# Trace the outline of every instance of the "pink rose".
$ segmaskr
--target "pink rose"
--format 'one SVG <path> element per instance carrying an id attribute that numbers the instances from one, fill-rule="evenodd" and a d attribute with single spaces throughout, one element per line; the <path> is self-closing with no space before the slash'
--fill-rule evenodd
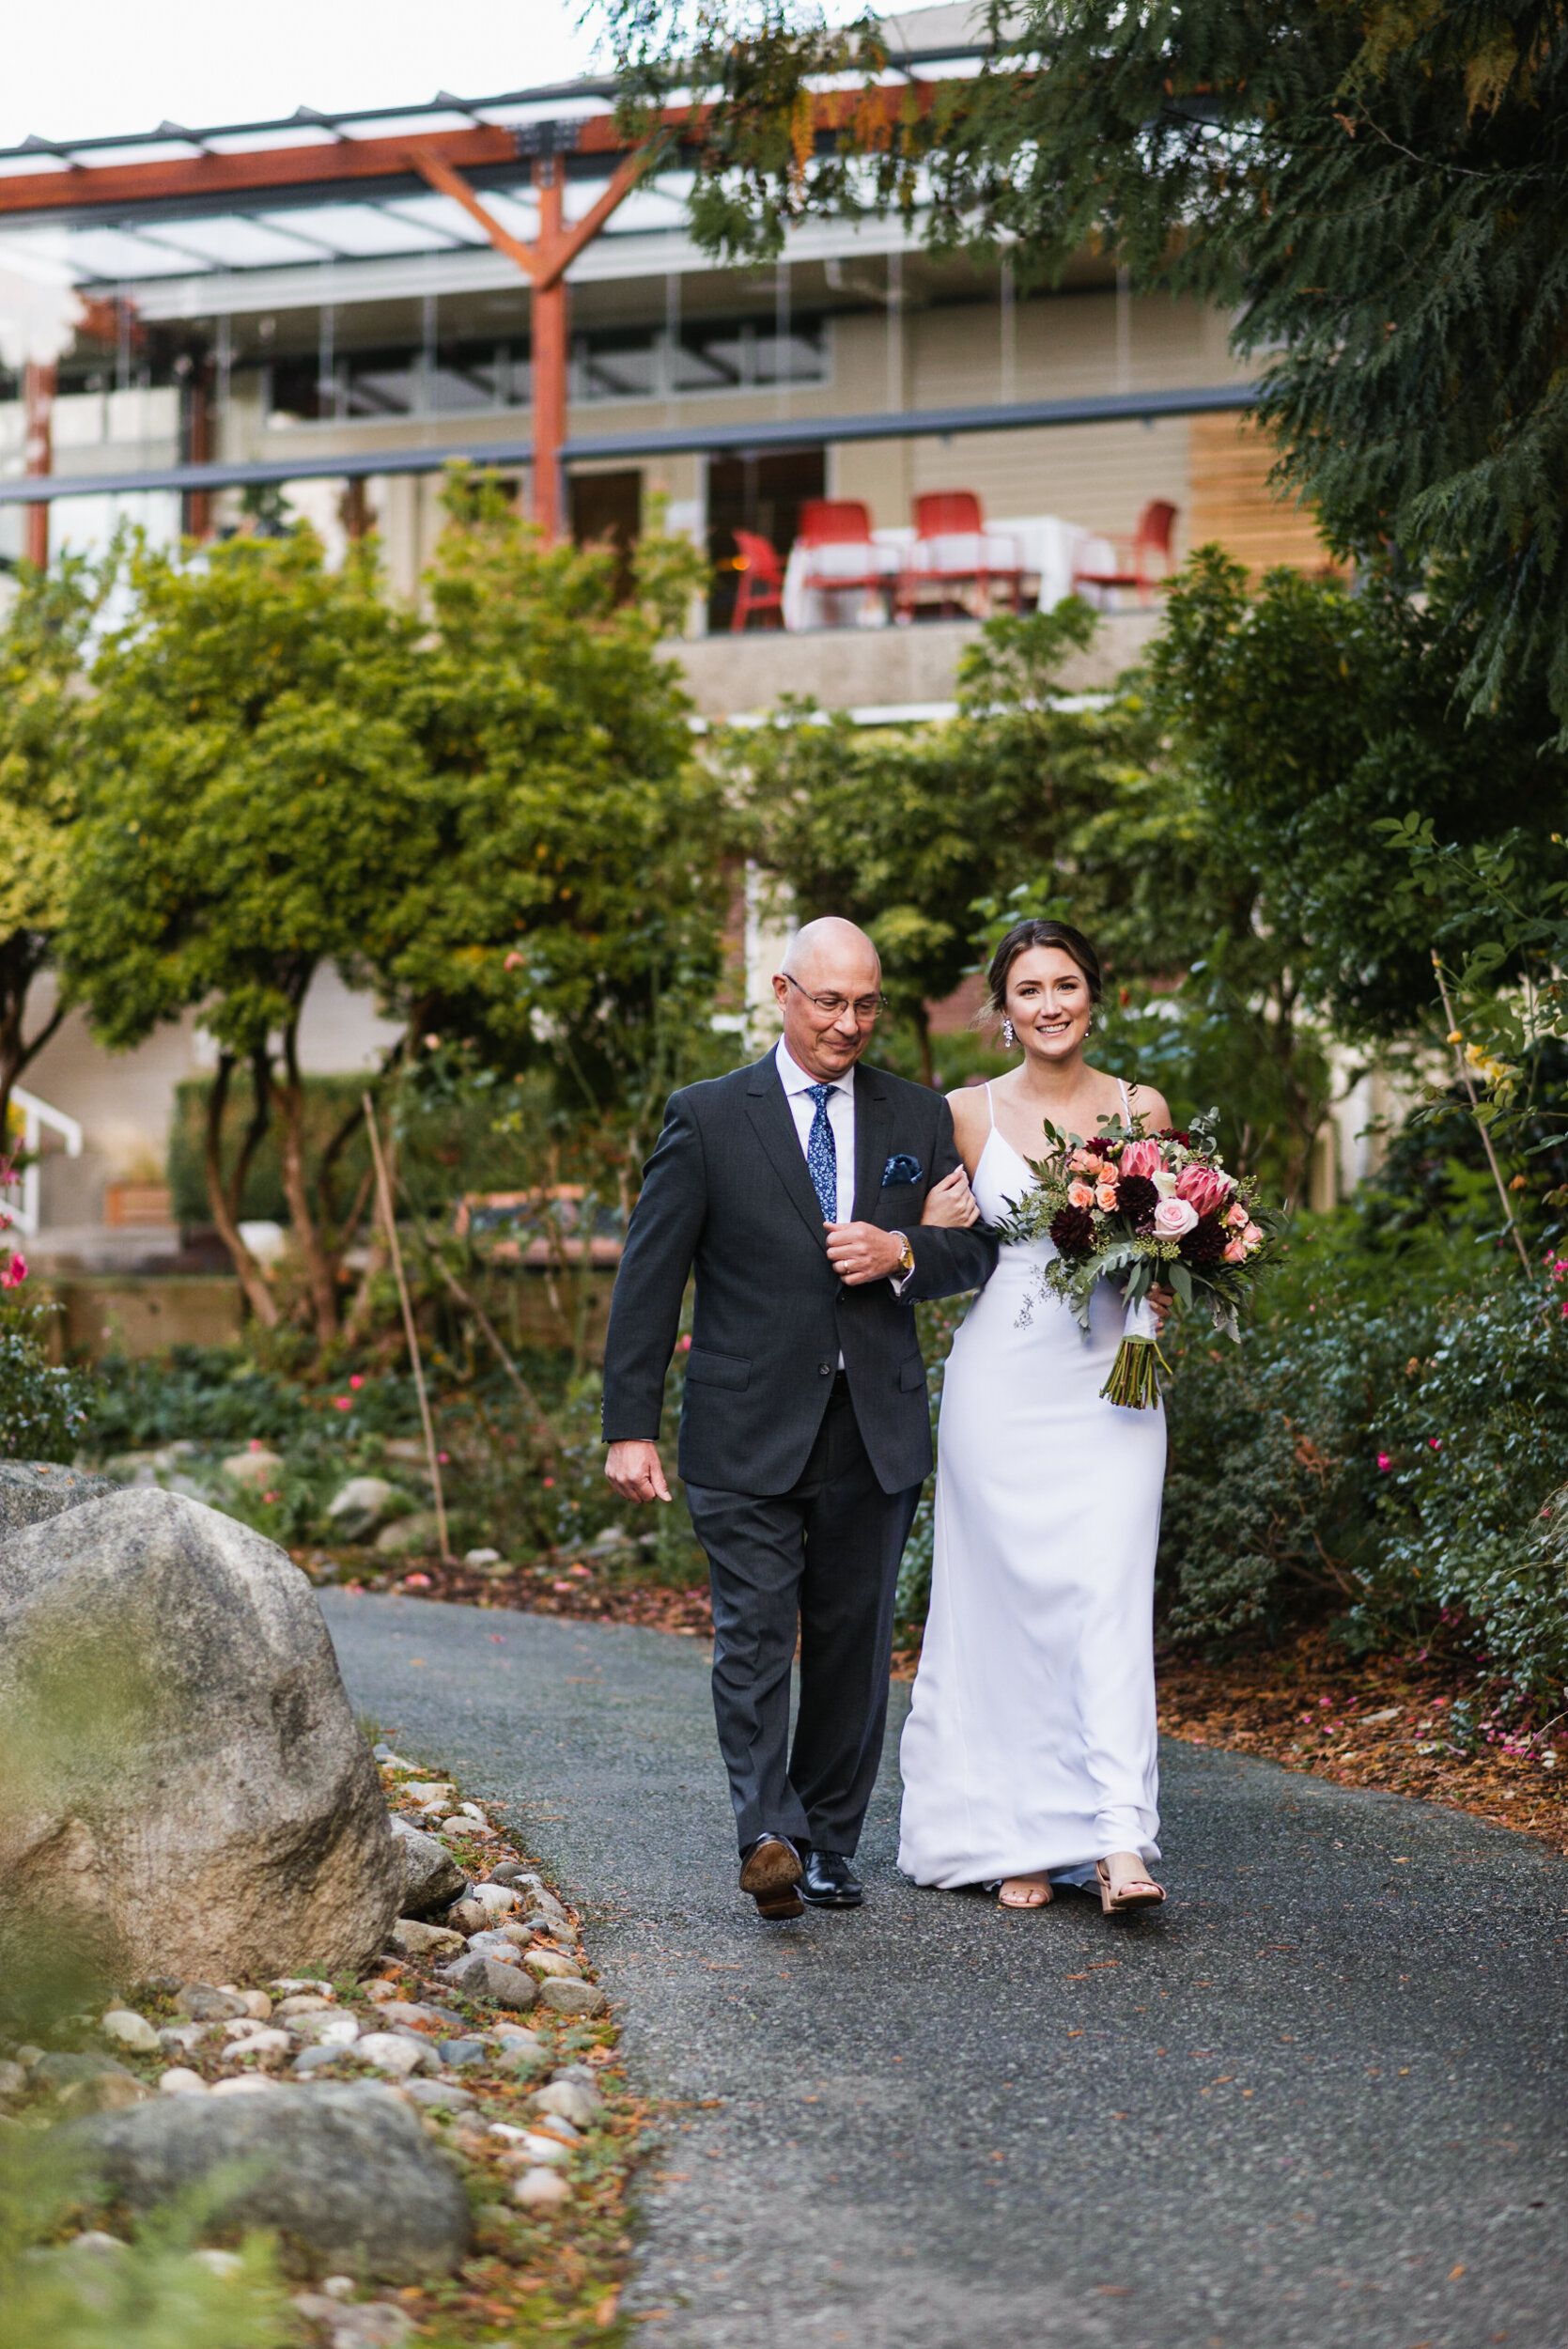
<path id="1" fill-rule="evenodd" d="M 1085 1149 L 1079 1148 L 1072 1152 L 1069 1163 L 1074 1172 L 1081 1174 L 1094 1174 L 1098 1172 L 1100 1162 L 1098 1157 Z"/>
<path id="2" fill-rule="evenodd" d="M 1080 1179 L 1071 1183 L 1068 1188 L 1067 1197 L 1069 1206 L 1078 1209 L 1089 1209 L 1094 1203 L 1094 1191 L 1090 1184 Z"/>
<path id="3" fill-rule="evenodd" d="M 27 1277 L 27 1263 L 20 1253 L 13 1253 L 0 1277 L 0 1287 L 13 1288 L 21 1284 Z"/>
<path id="4" fill-rule="evenodd" d="M 1155 1237 L 1165 1239 L 1179 1239 L 1195 1227 L 1200 1220 L 1198 1212 L 1191 1203 L 1177 1196 L 1161 1200 L 1155 1211 L 1153 1225 Z"/>
<path id="5" fill-rule="evenodd" d="M 1194 1161 L 1183 1169 L 1178 1179 L 1176 1197 L 1192 1204 L 1200 1218 L 1217 1210 L 1234 1188 L 1233 1178 L 1219 1170 Z"/>
<path id="6" fill-rule="evenodd" d="M 1248 1252 L 1243 1239 L 1238 1236 L 1226 1244 L 1223 1253 L 1225 1262 L 1235 1264 L 1243 1262 Z"/>
<path id="7" fill-rule="evenodd" d="M 1101 1179 L 1095 1188 L 1094 1196 L 1096 1205 L 1106 1212 L 1113 1212 L 1117 1204 L 1117 1181 L 1112 1175 Z"/>
<path id="8" fill-rule="evenodd" d="M 1124 1175 L 1136 1175 L 1146 1179 L 1152 1177 L 1163 1163 L 1158 1143 L 1149 1139 L 1141 1139 L 1128 1143 L 1122 1152 L 1119 1169 Z"/>
<path id="9" fill-rule="evenodd" d="M 1239 1231 L 1244 1230 L 1250 1221 L 1247 1209 L 1243 1204 L 1237 1201 L 1227 1210 L 1223 1219 L 1224 1222 L 1233 1229 Z"/>
<path id="10" fill-rule="evenodd" d="M 1254 1223 L 1249 1221 L 1243 1232 L 1242 1237 L 1250 1252 L 1263 1244 L 1265 1236 L 1261 1228 Z"/>

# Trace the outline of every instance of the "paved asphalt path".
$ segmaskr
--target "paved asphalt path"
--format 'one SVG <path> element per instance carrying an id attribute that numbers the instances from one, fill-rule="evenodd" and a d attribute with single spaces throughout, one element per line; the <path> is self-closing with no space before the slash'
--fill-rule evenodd
<path id="1" fill-rule="evenodd" d="M 644 2180 L 645 2237 L 630 2307 L 649 2349 L 1559 2349 L 1568 2339 L 1564 2193 L 1568 1863 L 1537 1844 L 1436 1808 L 1173 1743 L 1163 1750 L 1167 1907 L 1138 1923 L 1110 1922 L 1077 1895 L 1034 1914 L 1006 1915 L 983 1897 L 915 1891 L 894 1870 L 901 1689 L 864 1844 L 867 1907 L 764 1928 L 736 1891 L 728 1810 L 713 1745 L 704 1643 L 649 1632 L 332 1592 L 322 1595 L 352 1698 L 411 1757 L 451 1767 L 474 1794 L 505 1803 L 582 1907 L 638 2084 L 670 2103 L 665 2137 Z"/>

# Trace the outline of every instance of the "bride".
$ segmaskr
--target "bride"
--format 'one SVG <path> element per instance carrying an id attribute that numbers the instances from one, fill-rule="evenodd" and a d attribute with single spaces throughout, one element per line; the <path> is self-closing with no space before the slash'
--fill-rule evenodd
<path id="1" fill-rule="evenodd" d="M 1166 1446 L 1163 1408 L 1124 1408 L 1100 1398 L 1123 1330 L 1123 1304 L 1105 1282 L 1095 1290 L 1086 1336 L 1065 1304 L 1043 1291 L 1037 1268 L 1054 1252 L 1049 1240 L 1003 1247 L 996 1271 L 957 1331 L 946 1369 L 941 1406 L 931 1608 L 900 1757 L 904 1785 L 899 1867 L 919 1884 L 949 1888 L 1000 1880 L 1002 1906 L 1032 1908 L 1051 1901 L 1053 1881 L 1096 1888 L 1107 1914 L 1159 1904 L 1165 1894 L 1147 1870 L 1158 1854 L 1157 1733 L 1152 1646 L 1153 1587 Z M 927 1221 L 1000 1222 L 1032 1180 L 1026 1160 L 1043 1156 L 1046 1124 L 1087 1138 L 1136 1110 L 1152 1131 L 1171 1124 L 1163 1097 L 1094 1070 L 1083 1058 L 1102 980 L 1091 943 L 1063 923 L 1029 919 L 1001 941 L 988 971 L 988 1008 L 1023 1061 L 997 1082 L 949 1097 L 971 1196 L 956 1173 L 927 1200 Z"/>

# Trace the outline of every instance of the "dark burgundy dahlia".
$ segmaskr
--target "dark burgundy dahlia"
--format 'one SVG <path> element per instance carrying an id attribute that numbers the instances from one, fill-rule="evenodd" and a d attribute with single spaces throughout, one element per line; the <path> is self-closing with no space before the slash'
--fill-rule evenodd
<path id="1" fill-rule="evenodd" d="M 1150 1227 L 1160 1194 L 1152 1179 L 1135 1175 L 1123 1175 L 1118 1182 L 1117 1209 L 1131 1219 L 1135 1229 L 1141 1230 Z"/>
<path id="2" fill-rule="evenodd" d="M 1049 1235 L 1060 1254 L 1064 1257 L 1083 1257 L 1092 1253 L 1094 1241 L 1094 1228 L 1091 1212 L 1085 1208 L 1063 1206 L 1053 1218 L 1049 1227 Z"/>
<path id="3" fill-rule="evenodd" d="M 1179 1250 L 1180 1257 L 1191 1267 L 1207 1268 L 1217 1265 L 1222 1260 L 1226 1238 L 1225 1230 L 1218 1217 L 1210 1216 L 1203 1219 L 1181 1239 Z"/>

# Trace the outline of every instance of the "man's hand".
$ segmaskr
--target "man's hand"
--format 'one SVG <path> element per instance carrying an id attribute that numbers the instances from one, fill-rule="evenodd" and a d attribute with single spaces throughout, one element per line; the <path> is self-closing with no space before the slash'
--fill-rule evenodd
<path id="1" fill-rule="evenodd" d="M 608 1479 L 624 1498 L 642 1504 L 659 1500 L 669 1503 L 671 1497 L 657 1445 L 648 1439 L 614 1441 L 608 1450 L 605 1470 Z"/>
<path id="2" fill-rule="evenodd" d="M 847 1285 L 861 1285 L 897 1275 L 902 1268 L 900 1244 L 890 1233 L 868 1221 L 855 1221 L 844 1224 L 827 1224 L 829 1258 L 840 1279 Z"/>

